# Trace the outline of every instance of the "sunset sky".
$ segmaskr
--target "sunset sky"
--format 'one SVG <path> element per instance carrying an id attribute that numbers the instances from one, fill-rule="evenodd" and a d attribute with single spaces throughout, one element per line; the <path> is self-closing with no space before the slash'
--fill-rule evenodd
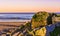
<path id="1" fill-rule="evenodd" d="M 0 0 L 0 12 L 33 12 L 42 11 L 55 12 L 60 12 L 60 0 Z"/>

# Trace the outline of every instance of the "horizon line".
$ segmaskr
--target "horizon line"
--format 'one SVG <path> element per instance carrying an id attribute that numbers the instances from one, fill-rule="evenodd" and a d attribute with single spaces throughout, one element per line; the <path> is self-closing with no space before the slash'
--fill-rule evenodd
<path id="1" fill-rule="evenodd" d="M 33 14 L 38 12 L 0 12 L 0 14 Z M 60 13 L 60 12 L 47 12 L 50 13 Z"/>

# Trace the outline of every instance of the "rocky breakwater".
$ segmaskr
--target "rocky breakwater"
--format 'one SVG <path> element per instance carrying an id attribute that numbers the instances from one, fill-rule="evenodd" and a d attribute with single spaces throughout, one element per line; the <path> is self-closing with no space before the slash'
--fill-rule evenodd
<path id="1" fill-rule="evenodd" d="M 53 24 L 48 25 L 41 28 L 37 28 L 33 30 L 37 30 L 35 31 L 35 34 L 33 33 L 33 31 L 29 32 L 29 34 L 33 35 L 33 36 L 51 36 L 52 34 L 55 35 L 52 33 L 56 29 L 56 32 L 57 30 L 56 27 L 60 27 L 60 22 Z M 22 36 L 23 35 L 23 36 L 27 36 L 22 33 L 21 33 L 22 31 L 15 32 L 15 34 L 13 34 L 13 36 Z M 24 30 L 25 33 L 26 29 Z M 59 28 L 58 30 L 60 30 Z M 28 31 L 26 33 L 28 33 Z M 16 30 L 17 30 L 17 29 Z M 58 32 L 57 32 L 58 33 Z M 59 34 L 58 35 L 59 35 Z"/>

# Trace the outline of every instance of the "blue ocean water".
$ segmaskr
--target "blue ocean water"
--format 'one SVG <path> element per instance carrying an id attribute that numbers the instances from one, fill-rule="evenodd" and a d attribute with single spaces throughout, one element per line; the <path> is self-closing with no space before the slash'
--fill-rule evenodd
<path id="1" fill-rule="evenodd" d="M 35 13 L 0 13 L 0 20 L 4 20 L 13 19 L 25 20 L 30 20 Z"/>

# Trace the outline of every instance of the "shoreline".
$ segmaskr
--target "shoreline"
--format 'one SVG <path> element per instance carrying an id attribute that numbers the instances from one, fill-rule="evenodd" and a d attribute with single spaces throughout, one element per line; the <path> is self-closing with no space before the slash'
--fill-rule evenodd
<path id="1" fill-rule="evenodd" d="M 20 26 L 21 25 L 23 25 L 27 22 L 0 22 L 0 30 L 12 28 L 16 28 Z"/>

